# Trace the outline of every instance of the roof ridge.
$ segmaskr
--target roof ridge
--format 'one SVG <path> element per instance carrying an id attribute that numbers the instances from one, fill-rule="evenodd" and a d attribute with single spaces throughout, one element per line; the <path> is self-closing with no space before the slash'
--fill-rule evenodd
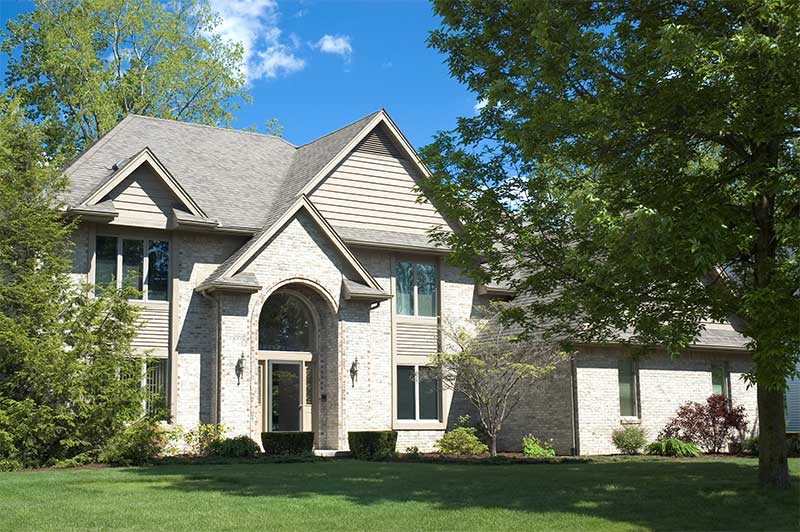
<path id="1" fill-rule="evenodd" d="M 298 147 L 282 137 L 277 135 L 264 133 L 254 132 L 236 129 L 184 121 L 138 114 L 136 113 L 127 113 L 129 114 L 125 117 L 130 116 L 152 120 L 162 121 L 197 127 L 208 128 L 221 131 L 237 133 L 247 135 L 251 135 L 279 140 L 293 148 L 297 149 Z"/>
<path id="2" fill-rule="evenodd" d="M 355 124 L 360 121 L 372 116 L 376 115 L 381 112 L 385 112 L 385 108 L 380 108 L 349 123 L 338 128 L 323 135 L 296 147 L 299 149 L 316 142 L 324 138 L 334 134 L 342 130 Z"/>

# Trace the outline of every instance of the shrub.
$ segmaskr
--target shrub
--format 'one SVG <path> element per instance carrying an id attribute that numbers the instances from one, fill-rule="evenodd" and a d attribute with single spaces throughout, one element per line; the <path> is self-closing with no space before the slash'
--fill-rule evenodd
<path id="1" fill-rule="evenodd" d="M 419 448 L 416 446 L 411 446 L 406 448 L 406 453 L 407 457 L 412 459 L 416 459 L 420 458 L 421 454 Z"/>
<path id="2" fill-rule="evenodd" d="M 720 453 L 726 444 L 737 438 L 747 430 L 744 406 L 733 406 L 724 395 L 715 394 L 708 397 L 705 404 L 689 402 L 679 407 L 676 416 L 671 419 L 659 435 L 659 439 L 674 438 L 693 443 L 711 453 Z"/>
<path id="3" fill-rule="evenodd" d="M 383 460 L 393 457 L 395 453 L 397 438 L 397 432 L 389 430 L 387 431 L 370 431 L 348 432 L 348 439 L 349 445 L 353 458 L 365 460 Z"/>
<path id="4" fill-rule="evenodd" d="M 272 455 L 300 455 L 313 452 L 314 432 L 262 432 L 261 436 L 265 454 Z"/>
<path id="5" fill-rule="evenodd" d="M 796 458 L 800 456 L 800 433 L 786 433 L 787 456 Z M 759 442 L 758 435 L 750 438 L 745 439 L 743 443 L 743 451 L 754 456 L 758 456 L 759 452 Z"/>
<path id="6" fill-rule="evenodd" d="M 636 426 L 628 426 L 614 430 L 612 434 L 612 442 L 622 454 L 634 455 L 638 454 L 646 442 L 646 435 L 644 430 Z"/>
<path id="7" fill-rule="evenodd" d="M 479 440 L 477 435 L 477 431 L 474 427 L 460 426 L 446 433 L 436 442 L 435 447 L 441 454 L 460 455 L 479 455 L 489 451 L 488 446 Z"/>
<path id="8" fill-rule="evenodd" d="M 210 454 L 216 456 L 235 458 L 240 457 L 253 457 L 257 455 L 260 450 L 258 444 L 248 436 L 241 435 L 236 437 L 223 439 L 215 441 L 210 444 Z"/>
<path id="9" fill-rule="evenodd" d="M 185 433 L 184 440 L 188 448 L 189 454 L 197 456 L 207 456 L 210 454 L 212 445 L 222 439 L 226 428 L 221 424 L 207 424 L 199 423 L 197 427 Z"/>
<path id="10" fill-rule="evenodd" d="M 550 443 L 541 441 L 531 434 L 528 434 L 522 438 L 522 452 L 527 457 L 551 457 L 556 455 L 555 450 Z"/>
<path id="11" fill-rule="evenodd" d="M 127 466 L 134 465 L 142 465 L 150 463 L 161 454 L 166 442 L 165 432 L 158 423 L 148 418 L 144 418 L 128 425 L 120 432 L 112 437 L 100 454 L 100 460 L 115 465 Z M 87 461 L 73 459 L 72 461 L 60 463 L 60 467 L 74 467 Z"/>
<path id="12" fill-rule="evenodd" d="M 758 437 L 754 435 L 753 437 L 747 438 L 743 442 L 742 447 L 742 451 L 753 456 L 758 456 L 759 452 Z"/>
<path id="13" fill-rule="evenodd" d="M 657 440 L 647 445 L 645 449 L 647 454 L 652 455 L 686 457 L 694 457 L 698 456 L 702 453 L 694 444 L 675 438 L 666 438 Z"/>

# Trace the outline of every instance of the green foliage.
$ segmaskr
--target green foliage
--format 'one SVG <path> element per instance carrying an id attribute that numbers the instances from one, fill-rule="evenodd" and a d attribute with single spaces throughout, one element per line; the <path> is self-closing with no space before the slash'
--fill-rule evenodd
<path id="1" fill-rule="evenodd" d="M 696 457 L 701 455 L 701 451 L 693 444 L 676 438 L 667 438 L 663 439 L 659 439 L 649 444 L 645 447 L 645 452 L 650 455 L 685 457 Z"/>
<path id="2" fill-rule="evenodd" d="M 416 446 L 410 446 L 406 448 L 406 456 L 407 458 L 415 460 L 420 458 L 421 454 L 419 448 Z"/>
<path id="3" fill-rule="evenodd" d="M 394 457 L 396 450 L 397 432 L 389 430 L 385 431 L 372 431 L 348 432 L 348 442 L 353 458 L 361 460 L 385 460 Z"/>
<path id="4" fill-rule="evenodd" d="M 615 429 L 612 433 L 612 442 L 619 451 L 624 454 L 633 455 L 639 454 L 642 448 L 646 443 L 646 435 L 644 430 L 636 426 L 628 426 Z"/>
<path id="5" fill-rule="evenodd" d="M 16 101 L 0 102 L 0 280 L 0 383 L 0 459 L 15 461 L 26 467 L 45 466 L 72 460 L 83 462 L 95 459 L 110 438 L 141 417 L 142 391 L 138 377 L 141 373 L 142 357 L 132 357 L 131 341 L 135 333 L 136 308 L 127 303 L 128 291 L 108 290 L 100 297 L 91 297 L 86 286 L 78 286 L 70 280 L 70 235 L 75 226 L 64 222 L 59 196 L 67 183 L 57 172 L 59 160 L 42 153 L 48 123 L 32 124 L 24 118 Z"/>
<path id="6" fill-rule="evenodd" d="M 463 416 L 458 419 L 459 426 L 445 433 L 435 444 L 435 449 L 442 454 L 450 455 L 475 456 L 489 452 L 489 447 L 478 439 L 477 428 L 469 426 L 469 416 Z"/>
<path id="7" fill-rule="evenodd" d="M 268 455 L 282 455 L 286 454 L 293 455 L 300 455 L 312 453 L 314 441 L 314 432 L 262 432 L 261 436 L 264 453 Z"/>
<path id="8" fill-rule="evenodd" d="M 208 456 L 212 451 L 213 446 L 223 439 L 226 429 L 223 424 L 209 424 L 199 423 L 196 427 L 186 432 L 183 436 L 185 444 L 188 448 L 189 454 L 196 456 Z"/>
<path id="9" fill-rule="evenodd" d="M 786 448 L 788 457 L 792 457 L 796 458 L 800 457 L 800 433 L 786 433 Z M 757 435 L 744 440 L 743 445 L 743 451 L 754 456 L 759 456 L 759 439 Z"/>
<path id="10" fill-rule="evenodd" d="M 232 458 L 241 457 L 255 457 L 260 451 L 258 444 L 249 437 L 242 435 L 231 438 L 227 438 L 215 441 L 210 444 L 210 454 L 214 456 L 228 457 Z"/>
<path id="11" fill-rule="evenodd" d="M 532 434 L 528 434 L 522 438 L 522 451 L 525 456 L 530 457 L 551 457 L 556 455 L 555 449 L 553 447 L 550 442 L 541 441 Z"/>
<path id="12" fill-rule="evenodd" d="M 100 461 L 115 465 L 125 466 L 149 464 L 163 452 L 168 436 L 158 422 L 146 417 L 127 426 L 120 432 L 112 436 L 106 446 L 100 454 Z"/>
<path id="13" fill-rule="evenodd" d="M 35 0 L 33 9 L 8 22 L 1 49 L 8 59 L 5 84 L 19 97 L 33 119 L 51 118 L 45 137 L 52 151 L 59 149 L 69 155 L 84 148 L 106 132 L 128 113 L 132 113 L 211 124 L 229 123 L 237 103 L 248 99 L 244 84 L 242 45 L 225 42 L 213 31 L 221 22 L 210 9 L 207 0 L 191 0 L 165 3 L 157 0 Z"/>

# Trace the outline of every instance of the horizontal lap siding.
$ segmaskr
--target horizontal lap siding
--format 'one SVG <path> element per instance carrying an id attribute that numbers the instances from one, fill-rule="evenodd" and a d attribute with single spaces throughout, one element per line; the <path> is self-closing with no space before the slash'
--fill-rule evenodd
<path id="1" fill-rule="evenodd" d="M 396 331 L 396 352 L 398 356 L 409 355 L 427 356 L 434 354 L 438 351 L 438 330 L 436 322 L 428 323 L 417 323 L 398 321 Z"/>
<path id="2" fill-rule="evenodd" d="M 167 354 L 169 346 L 169 306 L 166 304 L 145 303 L 141 304 L 140 313 L 137 326 L 137 333 L 133 341 L 133 348 L 141 351 L 153 349 L 154 354 Z"/>
<path id="3" fill-rule="evenodd" d="M 147 166 L 139 168 L 112 191 L 107 198 L 112 200 L 113 204 L 119 215 L 112 223 L 116 224 L 143 227 L 166 229 L 168 217 L 176 200 L 158 177 L 151 172 Z"/>
<path id="4" fill-rule="evenodd" d="M 382 129 L 375 129 L 349 156 L 311 195 L 311 199 L 328 221 L 335 225 L 420 234 L 425 234 L 433 226 L 446 226 L 446 222 L 429 203 L 418 203 L 414 177 L 416 169 L 407 161 Z"/>

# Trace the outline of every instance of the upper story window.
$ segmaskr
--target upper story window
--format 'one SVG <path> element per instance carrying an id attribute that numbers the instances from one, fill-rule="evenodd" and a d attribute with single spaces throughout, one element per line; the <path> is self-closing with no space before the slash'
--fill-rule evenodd
<path id="1" fill-rule="evenodd" d="M 140 299 L 146 301 L 167 301 L 169 294 L 169 241 L 158 240 L 121 238 L 113 236 L 97 236 L 95 251 L 95 285 L 98 291 L 111 283 L 118 288 L 131 286 L 142 293 Z"/>
<path id="2" fill-rule="evenodd" d="M 438 273 L 435 263 L 416 262 L 407 260 L 397 262 L 395 274 L 396 294 L 396 311 L 399 315 L 416 316 L 428 316 L 432 317 L 437 315 L 437 293 Z"/>
<path id="3" fill-rule="evenodd" d="M 265 303 L 259 318 L 259 349 L 271 351 L 311 351 L 311 345 L 312 337 L 311 333 L 312 321 L 310 313 L 304 302 L 294 295 L 285 293 L 278 293 L 269 297 Z"/>

